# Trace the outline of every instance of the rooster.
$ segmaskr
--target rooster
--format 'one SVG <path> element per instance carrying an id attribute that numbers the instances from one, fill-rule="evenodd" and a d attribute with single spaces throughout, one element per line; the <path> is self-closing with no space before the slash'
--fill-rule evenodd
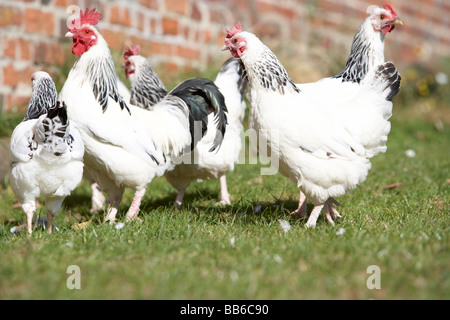
<path id="1" fill-rule="evenodd" d="M 15 129 L 11 137 L 10 149 L 11 157 L 11 170 L 10 185 L 21 204 L 26 217 L 26 225 L 28 233 L 32 234 L 32 220 L 36 207 L 36 197 L 45 196 L 45 205 L 47 216 L 47 231 L 52 234 L 53 217 L 57 215 L 64 200 L 81 181 L 83 173 L 83 164 L 84 146 L 80 135 L 73 125 L 68 119 L 65 105 L 57 100 L 57 94 L 54 82 L 47 73 L 40 71 L 32 74 L 32 95 L 25 118 Z"/>
<path id="2" fill-rule="evenodd" d="M 114 223 L 125 186 L 136 191 L 131 205 L 126 215 L 126 221 L 136 218 L 147 186 L 154 178 L 160 176 L 171 167 L 171 157 L 179 155 L 191 147 L 195 136 L 191 124 L 192 120 L 203 121 L 209 113 L 214 112 L 218 136 L 212 148 L 219 148 L 222 139 L 219 137 L 225 132 L 226 118 L 226 108 L 223 96 L 212 82 L 199 79 L 190 79 L 194 86 L 187 86 L 184 82 L 174 89 L 149 112 L 124 101 L 118 91 L 117 78 L 111 54 L 107 43 L 95 27 L 102 15 L 94 9 L 86 9 L 72 24 L 66 36 L 73 39 L 72 52 L 79 57 L 70 72 L 58 98 L 65 101 L 69 118 L 76 122 L 85 145 L 85 166 L 91 178 L 95 180 L 107 194 L 109 207 L 105 220 Z"/>
<path id="3" fill-rule="evenodd" d="M 389 119 L 392 113 L 392 98 L 399 92 L 401 78 L 394 65 L 390 62 L 380 64 L 367 72 L 360 81 L 353 81 L 341 76 L 323 79 L 311 84 L 296 85 L 273 52 L 253 34 L 242 30 L 241 23 L 227 30 L 224 50 L 229 50 L 234 57 L 241 59 L 245 67 L 249 83 L 249 98 L 251 105 L 249 116 L 249 127 L 255 129 L 268 145 L 267 151 L 279 159 L 279 172 L 293 181 L 300 189 L 299 213 L 304 214 L 306 207 L 306 197 L 312 201 L 314 206 L 305 227 L 314 227 L 322 208 L 328 221 L 334 225 L 333 218 L 340 216 L 334 205 L 340 204 L 333 198 L 342 195 L 351 190 L 364 181 L 371 167 L 370 158 L 381 152 L 385 152 L 387 137 L 390 130 Z M 388 27 L 384 27 L 380 29 L 385 31 Z"/>
<path id="4" fill-rule="evenodd" d="M 88 174 L 86 170 L 84 177 L 90 181 L 92 194 L 91 197 L 91 206 L 90 213 L 94 213 L 97 212 L 104 207 L 106 199 L 100 187 L 97 182 L 95 182 Z M 129 89 L 126 86 L 119 78 L 117 78 L 118 84 L 118 90 L 121 97 L 128 103 L 130 102 L 131 96 Z"/>
<path id="5" fill-rule="evenodd" d="M 228 122 L 225 135 L 220 149 L 216 152 L 210 152 L 210 146 L 215 138 L 213 115 L 209 114 L 207 134 L 196 144 L 195 149 L 190 153 L 186 153 L 178 159 L 173 160 L 177 163 L 174 169 L 166 172 L 165 176 L 169 183 L 179 191 L 175 201 L 175 206 L 181 206 L 186 189 L 193 179 L 204 179 L 219 178 L 221 189 L 221 199 L 220 204 L 226 205 L 231 203 L 226 180 L 226 172 L 233 170 L 241 149 L 241 133 L 243 129 L 242 123 L 246 106 L 244 99 L 244 94 L 246 87 L 246 80 L 242 77 L 243 70 L 239 59 L 231 58 L 224 63 L 214 82 L 225 97 L 228 112 L 227 116 Z M 162 82 L 153 70 L 146 59 L 139 55 L 140 47 L 137 45 L 132 47 L 127 47 L 124 55 L 125 61 L 125 73 L 131 83 L 131 96 L 136 105 L 149 110 L 168 93 Z"/>

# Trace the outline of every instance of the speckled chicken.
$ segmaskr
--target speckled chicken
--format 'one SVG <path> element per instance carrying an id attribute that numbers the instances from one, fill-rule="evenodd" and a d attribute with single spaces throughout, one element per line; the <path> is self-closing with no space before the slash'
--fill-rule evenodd
<path id="1" fill-rule="evenodd" d="M 11 170 L 10 185 L 19 201 L 26 216 L 26 225 L 28 233 L 32 234 L 32 219 L 36 209 L 36 199 L 40 196 L 45 196 L 45 206 L 47 217 L 47 230 L 51 234 L 53 217 L 57 215 L 65 198 L 71 193 L 81 181 L 83 173 L 83 164 L 84 146 L 80 135 L 73 125 L 68 119 L 65 104 L 57 101 L 57 94 L 55 86 L 50 76 L 44 72 L 37 72 L 32 75 L 32 84 L 33 92 L 25 118 L 15 129 L 11 137 L 10 147 L 11 159 Z"/>

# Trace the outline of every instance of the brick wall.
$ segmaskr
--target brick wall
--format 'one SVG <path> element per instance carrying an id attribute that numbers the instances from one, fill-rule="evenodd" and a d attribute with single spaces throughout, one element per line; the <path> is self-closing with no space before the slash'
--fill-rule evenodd
<path id="1" fill-rule="evenodd" d="M 354 33 L 366 15 L 366 8 L 372 4 L 382 5 L 385 1 L 373 0 L 318 1 L 298 0 L 139 0 L 132 1 L 105 0 L 0 0 L 0 110 L 10 109 L 27 104 L 31 93 L 30 75 L 38 69 L 56 73 L 64 65 L 66 74 L 76 58 L 71 53 L 71 42 L 63 37 L 67 31 L 66 22 L 68 17 L 67 6 L 74 5 L 96 7 L 103 15 L 98 27 L 113 51 L 118 64 L 125 45 L 140 43 L 143 55 L 149 56 L 150 62 L 172 72 L 187 69 L 205 70 L 213 61 L 224 61 L 230 53 L 219 51 L 223 44 L 224 28 L 240 19 L 245 29 L 255 33 L 272 48 L 292 71 L 294 80 L 311 81 L 325 75 L 336 64 L 342 65 L 348 53 Z M 392 0 L 390 2 L 405 24 L 387 36 L 386 58 L 401 66 L 410 63 L 429 63 L 450 54 L 450 0 Z"/>

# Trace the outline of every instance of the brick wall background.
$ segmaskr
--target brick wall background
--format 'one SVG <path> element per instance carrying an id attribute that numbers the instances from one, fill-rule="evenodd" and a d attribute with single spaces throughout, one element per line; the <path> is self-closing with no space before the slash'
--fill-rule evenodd
<path id="1" fill-rule="evenodd" d="M 78 5 L 84 10 L 87 6 L 97 8 L 103 15 L 98 28 L 109 44 L 117 63 L 122 63 L 121 57 L 125 45 L 140 43 L 143 55 L 148 56 L 152 64 L 161 66 L 161 70 L 177 72 L 189 69 L 205 70 L 215 61 L 223 61 L 229 57 L 229 52 L 221 52 L 225 28 L 240 19 L 245 29 L 255 33 L 274 50 L 298 82 L 311 81 L 330 74 L 326 73 L 336 65 L 342 67 L 348 54 L 354 33 L 365 17 L 367 7 L 372 4 L 383 5 L 385 1 L 373 0 L 318 1 L 298 0 L 136 0 L 132 1 L 112 0 L 0 0 L 0 110 L 8 110 L 27 105 L 31 92 L 30 75 L 37 70 L 45 70 L 51 73 L 63 72 L 62 77 L 66 76 L 76 58 L 71 52 L 71 41 L 63 37 L 67 30 L 66 24 L 69 14 L 66 9 L 71 5 Z M 450 54 L 450 0 L 394 0 L 389 1 L 405 24 L 387 35 L 385 58 L 393 61 L 400 67 L 413 63 L 430 64 Z"/>

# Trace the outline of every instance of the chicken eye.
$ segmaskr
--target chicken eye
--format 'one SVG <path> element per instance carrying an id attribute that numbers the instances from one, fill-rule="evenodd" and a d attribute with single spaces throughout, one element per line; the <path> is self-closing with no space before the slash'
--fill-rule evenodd
<path id="1" fill-rule="evenodd" d="M 234 43 L 232 44 L 237 44 L 239 40 L 236 38 L 234 38 L 232 42 Z"/>
<path id="2" fill-rule="evenodd" d="M 90 30 L 85 30 L 85 33 L 88 34 L 90 33 Z"/>
<path id="3" fill-rule="evenodd" d="M 381 20 L 384 20 L 385 19 L 385 15 L 383 14 L 381 14 L 380 17 Z"/>

